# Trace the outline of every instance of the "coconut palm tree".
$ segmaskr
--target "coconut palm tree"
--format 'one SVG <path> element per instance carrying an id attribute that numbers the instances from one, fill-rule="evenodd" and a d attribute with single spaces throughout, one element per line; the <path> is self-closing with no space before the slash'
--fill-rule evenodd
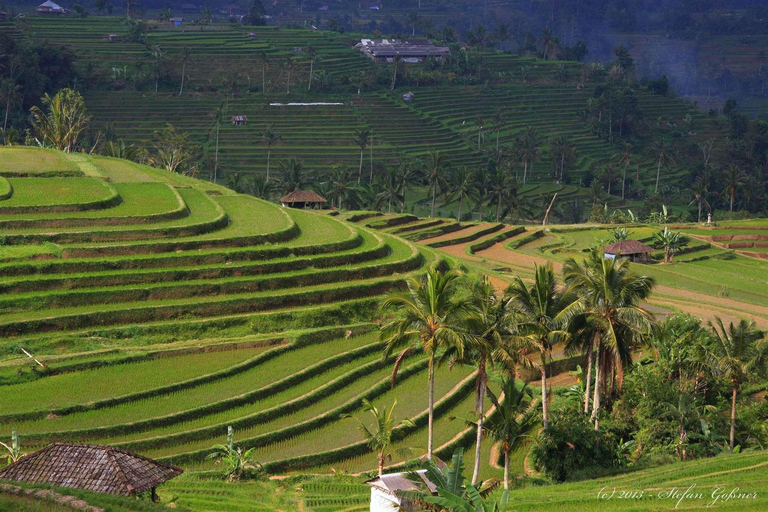
<path id="1" fill-rule="evenodd" d="M 21 97 L 21 86 L 17 84 L 11 78 L 0 81 L 0 104 L 4 105 L 5 109 L 5 113 L 3 127 L 3 131 L 7 130 L 8 119 L 12 108 L 20 103 Z"/>
<path id="2" fill-rule="evenodd" d="M 418 184 L 422 176 L 421 166 L 419 161 L 408 161 L 402 160 L 397 169 L 397 181 L 399 185 L 399 193 L 402 199 L 401 206 L 401 214 L 404 210 L 406 201 L 405 200 L 406 193 L 411 186 Z"/>
<path id="3" fill-rule="evenodd" d="M 567 333 L 555 319 L 567 304 L 569 299 L 565 297 L 558 291 L 553 268 L 551 262 L 545 266 L 535 266 L 534 282 L 529 288 L 518 275 L 513 283 L 506 289 L 505 296 L 514 312 L 516 327 L 516 335 L 530 340 L 529 346 L 537 348 L 540 358 L 540 363 L 534 363 L 541 373 L 542 401 L 542 420 L 544 428 L 548 427 L 547 359 L 554 345 L 559 341 L 567 339 Z"/>
<path id="4" fill-rule="evenodd" d="M 732 390 L 731 409 L 730 444 L 730 453 L 734 451 L 735 441 L 736 400 L 741 386 L 749 380 L 764 375 L 768 366 L 768 339 L 755 327 L 755 322 L 742 319 L 736 326 L 731 322 L 727 330 L 720 318 L 716 316 L 714 325 L 710 320 L 709 325 L 714 335 L 713 343 L 710 348 L 711 352 L 710 361 L 714 371 L 729 382 Z"/>
<path id="5" fill-rule="evenodd" d="M 675 162 L 673 154 L 674 148 L 667 142 L 663 140 L 656 140 L 651 149 L 651 153 L 654 159 L 657 163 L 657 172 L 654 193 L 658 193 L 658 190 L 660 178 L 660 170 L 662 166 L 673 165 Z"/>
<path id="6" fill-rule="evenodd" d="M 396 314 L 381 327 L 380 338 L 385 344 L 384 357 L 389 357 L 395 350 L 400 351 L 393 370 L 393 386 L 397 371 L 405 358 L 415 351 L 422 350 L 429 356 L 428 375 L 428 436 L 427 455 L 431 460 L 433 452 L 434 398 L 434 371 L 438 350 L 448 347 L 452 348 L 457 357 L 462 357 L 466 340 L 464 328 L 470 307 L 468 301 L 457 301 L 460 275 L 454 270 L 443 272 L 431 267 L 425 275 L 418 278 L 412 277 L 407 280 L 407 292 L 398 292 L 388 295 L 381 304 L 382 312 Z"/>
<path id="7" fill-rule="evenodd" d="M 258 53 L 258 59 L 261 63 L 262 67 L 262 93 L 266 93 L 266 72 L 269 68 L 269 63 L 268 56 L 265 50 Z"/>
<path id="8" fill-rule="evenodd" d="M 457 221 L 461 221 L 463 205 L 465 199 L 473 200 L 479 203 L 481 195 L 480 185 L 475 172 L 467 169 L 466 167 L 461 167 L 454 172 L 450 174 L 448 181 L 448 189 L 451 191 L 446 199 L 446 204 L 451 202 L 457 198 L 459 202 L 457 216 Z"/>
<path id="9" fill-rule="evenodd" d="M 724 195 L 729 195 L 730 203 L 729 211 L 732 212 L 736 195 L 740 190 L 744 190 L 747 184 L 748 175 L 736 165 L 730 164 L 726 169 L 724 175 L 726 185 L 722 193 Z"/>
<path id="10" fill-rule="evenodd" d="M 500 132 L 506 124 L 506 116 L 502 110 L 497 110 L 492 119 L 493 123 L 493 127 L 496 132 L 496 148 L 498 151 L 499 147 Z"/>
<path id="11" fill-rule="evenodd" d="M 273 123 L 266 125 L 261 137 L 261 141 L 268 146 L 267 165 L 267 174 L 266 178 L 269 182 L 270 168 L 271 148 L 277 141 L 281 139 L 281 135 L 275 131 Z"/>
<path id="12" fill-rule="evenodd" d="M 467 330 L 471 335 L 467 346 L 449 346 L 441 359 L 450 361 L 451 365 L 456 364 L 469 364 L 477 367 L 475 411 L 478 416 L 474 466 L 472 480 L 473 486 L 478 482 L 480 468 L 482 432 L 485 410 L 484 400 L 487 387 L 488 368 L 492 363 L 495 352 L 502 346 L 508 334 L 507 327 L 507 313 L 504 301 L 497 296 L 486 275 L 469 283 L 467 300 L 471 300 L 473 304 L 473 310 L 467 320 Z M 464 349 L 463 354 L 459 354 L 459 349 Z"/>
<path id="13" fill-rule="evenodd" d="M 554 178 L 556 183 L 560 183 L 564 178 L 566 164 L 575 160 L 577 153 L 575 145 L 571 142 L 567 135 L 553 136 L 550 141 L 550 153 L 555 164 Z"/>
<path id="14" fill-rule="evenodd" d="M 480 150 L 481 141 L 484 125 L 484 118 L 481 116 L 476 116 L 473 120 L 478 132 L 478 141 L 477 139 L 478 150 Z"/>
<path id="15" fill-rule="evenodd" d="M 518 158 L 523 162 L 524 166 L 523 185 L 527 184 L 526 183 L 529 165 L 532 173 L 533 163 L 539 159 L 541 150 L 541 144 L 537 133 L 533 128 L 529 126 L 521 137 L 518 137 L 516 144 L 516 150 Z"/>
<path id="16" fill-rule="evenodd" d="M 180 97 L 183 93 L 184 86 L 186 74 L 185 72 L 187 63 L 188 63 L 191 57 L 191 52 L 189 48 L 185 46 L 182 49 L 179 55 L 179 59 L 182 65 L 181 79 L 181 83 L 179 95 Z"/>
<path id="17" fill-rule="evenodd" d="M 517 182 L 512 176 L 510 171 L 505 168 L 497 168 L 495 173 L 489 176 L 486 187 L 486 195 L 484 199 L 489 207 L 495 204 L 496 210 L 495 218 L 498 223 L 502 218 L 502 205 L 507 204 L 510 194 L 517 193 Z"/>
<path id="18" fill-rule="evenodd" d="M 314 72 L 314 66 L 318 58 L 317 48 L 315 45 L 309 44 L 306 49 L 307 56 L 310 62 L 309 81 L 308 86 L 308 90 L 311 90 Z"/>
<path id="19" fill-rule="evenodd" d="M 376 209 L 380 208 L 382 204 L 387 203 L 387 212 L 391 214 L 393 204 L 402 204 L 403 198 L 400 192 L 400 184 L 398 181 L 398 168 L 390 167 L 382 178 L 380 185 L 380 191 L 376 194 L 374 202 L 374 208 Z"/>
<path id="20" fill-rule="evenodd" d="M 155 82 L 155 94 L 158 90 L 159 79 L 161 78 L 165 54 L 162 50 L 158 44 L 153 50 L 149 52 L 149 55 L 152 59 L 151 64 L 154 78 Z"/>
<path id="21" fill-rule="evenodd" d="M 700 224 L 702 220 L 702 210 L 703 206 L 710 208 L 707 198 L 709 195 L 709 187 L 707 181 L 701 178 L 697 178 L 692 184 L 689 190 L 694 198 L 689 205 L 696 201 L 697 204 L 698 214 L 697 221 Z"/>
<path id="22" fill-rule="evenodd" d="M 386 452 L 392 442 L 392 436 L 395 429 L 406 427 L 415 427 L 415 424 L 409 419 L 404 419 L 396 424 L 393 415 L 397 400 L 394 400 L 389 408 L 380 409 L 375 406 L 367 399 L 363 399 L 363 412 L 370 412 L 373 417 L 373 421 L 374 429 L 370 429 L 367 422 L 354 417 L 358 423 L 358 430 L 361 434 L 369 447 L 377 453 L 377 459 L 378 475 L 383 475 L 385 461 L 391 458 L 391 454 L 387 454 Z M 344 418 L 351 418 L 351 415 L 345 415 Z"/>
<path id="23" fill-rule="evenodd" d="M 445 156 L 439 151 L 432 151 L 427 158 L 425 172 L 427 181 L 431 190 L 432 197 L 431 202 L 430 217 L 434 217 L 436 199 L 438 190 L 444 190 L 447 185 L 447 178 L 446 173 L 448 166 Z"/>
<path id="24" fill-rule="evenodd" d="M 618 179 L 618 174 L 615 167 L 611 164 L 608 164 L 604 169 L 600 177 L 605 182 L 607 190 L 606 191 L 609 196 L 611 194 L 611 190 L 612 184 Z"/>
<path id="25" fill-rule="evenodd" d="M 354 143 L 360 148 L 360 152 L 359 169 L 357 182 L 360 183 L 361 181 L 364 152 L 368 145 L 370 141 L 370 137 L 371 133 L 368 129 L 355 130 Z"/>
<path id="26" fill-rule="evenodd" d="M 225 100 L 215 109 L 213 114 L 214 120 L 213 130 L 214 128 L 216 133 L 214 163 L 214 173 L 213 180 L 215 184 L 217 179 L 218 169 L 219 143 L 219 136 L 221 124 L 223 123 L 227 114 L 227 101 Z"/>
<path id="27" fill-rule="evenodd" d="M 638 305 L 650 295 L 655 282 L 652 277 L 637 275 L 631 272 L 629 260 L 605 258 L 600 248 L 595 248 L 584 261 L 578 262 L 570 257 L 563 266 L 563 276 L 567 286 L 566 294 L 572 294 L 577 298 L 557 315 L 556 320 L 566 322 L 580 315 L 595 329 L 594 343 L 595 361 L 595 385 L 592 417 L 595 423 L 595 430 L 599 430 L 600 401 L 608 370 L 615 374 L 619 389 L 623 382 L 624 370 L 632 364 L 632 347 L 642 341 L 649 332 L 653 324 L 653 314 Z"/>
<path id="28" fill-rule="evenodd" d="M 527 439 L 535 435 L 537 414 L 530 406 L 532 392 L 525 382 L 519 387 L 513 378 L 501 378 L 501 384 L 502 398 L 497 397 L 489 387 L 487 390 L 487 394 L 495 410 L 483 427 L 485 432 L 496 442 L 500 443 L 504 458 L 504 489 L 509 490 L 509 457 L 511 452 L 516 449 Z"/>
<path id="29" fill-rule="evenodd" d="M 280 181 L 281 191 L 286 194 L 296 190 L 300 190 L 305 185 L 309 182 L 309 178 L 303 175 L 303 164 L 293 156 L 286 161 L 281 161 L 279 164 L 281 175 Z"/>
<path id="30" fill-rule="evenodd" d="M 335 166 L 325 180 L 329 186 L 327 193 L 331 202 L 336 201 L 338 209 L 343 209 L 346 200 L 355 203 L 356 195 L 360 190 L 358 185 L 354 182 L 353 171 L 345 167 Z"/>
<path id="31" fill-rule="evenodd" d="M 623 163 L 624 165 L 622 177 L 622 192 L 621 196 L 622 200 L 625 199 L 626 174 L 631 162 L 631 157 L 632 145 L 628 143 L 624 143 L 624 147 L 620 153 L 613 155 L 613 159 L 618 163 Z M 637 179 L 639 180 L 639 169 Z"/>

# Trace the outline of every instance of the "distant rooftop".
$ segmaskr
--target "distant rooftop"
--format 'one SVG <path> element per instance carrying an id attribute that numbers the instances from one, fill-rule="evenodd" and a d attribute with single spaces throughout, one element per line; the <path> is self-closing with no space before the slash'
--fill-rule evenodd
<path id="1" fill-rule="evenodd" d="M 427 39 L 413 38 L 408 40 L 402 39 L 362 39 L 355 47 L 359 49 L 373 58 L 402 57 L 441 57 L 449 55 L 450 51 L 449 48 L 437 46 Z"/>

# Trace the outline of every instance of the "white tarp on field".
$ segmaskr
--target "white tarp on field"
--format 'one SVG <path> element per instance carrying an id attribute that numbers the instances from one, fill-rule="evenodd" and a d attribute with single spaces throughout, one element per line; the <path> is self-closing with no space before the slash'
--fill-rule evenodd
<path id="1" fill-rule="evenodd" d="M 344 102 L 314 102 L 312 103 L 270 103 L 270 106 L 319 106 L 340 105 L 344 105 Z"/>

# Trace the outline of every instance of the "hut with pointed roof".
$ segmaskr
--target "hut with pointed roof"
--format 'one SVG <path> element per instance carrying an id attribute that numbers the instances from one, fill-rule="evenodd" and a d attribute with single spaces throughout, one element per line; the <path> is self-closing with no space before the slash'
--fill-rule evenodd
<path id="1" fill-rule="evenodd" d="M 0 470 L 0 480 L 14 481 L 79 489 L 108 494 L 131 496 L 150 490 L 155 501 L 157 486 L 182 474 L 183 470 L 176 466 L 167 465 L 124 450 L 103 446 L 81 444 L 55 443 L 23 457 L 16 462 Z"/>
<path id="2" fill-rule="evenodd" d="M 608 258 L 625 257 L 629 258 L 632 262 L 644 263 L 648 262 L 648 254 L 653 252 L 652 248 L 636 240 L 623 240 L 606 246 L 604 250 L 604 255 Z"/>
<path id="3" fill-rule="evenodd" d="M 35 12 L 40 15 L 46 15 L 50 14 L 57 15 L 67 15 L 71 12 L 69 10 L 62 7 L 51 0 L 47 0 L 36 8 Z"/>
<path id="4" fill-rule="evenodd" d="M 315 209 L 322 208 L 327 201 L 327 199 L 313 191 L 307 190 L 294 190 L 280 199 L 282 206 L 289 207 L 307 209 Z"/>

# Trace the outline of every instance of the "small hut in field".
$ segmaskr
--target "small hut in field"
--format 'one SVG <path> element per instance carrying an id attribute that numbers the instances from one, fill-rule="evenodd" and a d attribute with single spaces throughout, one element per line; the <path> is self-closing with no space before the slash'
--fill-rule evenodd
<path id="1" fill-rule="evenodd" d="M 287 207 L 306 209 L 318 209 L 323 207 L 327 201 L 325 198 L 313 191 L 301 190 L 296 190 L 284 196 L 280 200 L 282 206 Z"/>
<path id="2" fill-rule="evenodd" d="M 636 240 L 623 240 L 606 246 L 604 250 L 605 258 L 627 257 L 633 262 L 645 263 L 648 262 L 648 254 L 653 252 L 652 248 Z"/>
<path id="3" fill-rule="evenodd" d="M 183 473 L 182 468 L 164 464 L 127 451 L 105 446 L 78 444 L 56 443 L 27 455 L 10 465 L 0 470 L 0 480 L 15 481 L 79 489 L 106 494 L 132 496 L 151 490 L 153 502 L 157 498 L 156 491 L 157 486 Z"/>

